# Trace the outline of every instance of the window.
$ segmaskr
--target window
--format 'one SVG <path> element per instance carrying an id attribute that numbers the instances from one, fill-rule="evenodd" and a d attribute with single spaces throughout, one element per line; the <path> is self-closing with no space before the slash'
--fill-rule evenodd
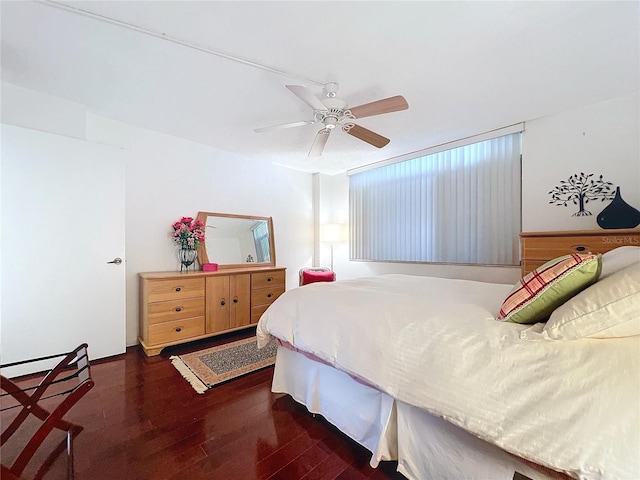
<path id="1" fill-rule="evenodd" d="M 521 140 L 521 129 L 514 133 L 364 171 L 350 172 L 349 181 L 350 209 L 350 258 L 357 260 L 502 265 L 519 264 L 518 239 L 521 223 L 521 178 L 520 174 Z"/>
<path id="2" fill-rule="evenodd" d="M 266 221 L 262 221 L 253 227 L 253 234 L 256 251 L 257 259 L 258 263 L 270 261 L 269 240 L 268 226 Z"/>

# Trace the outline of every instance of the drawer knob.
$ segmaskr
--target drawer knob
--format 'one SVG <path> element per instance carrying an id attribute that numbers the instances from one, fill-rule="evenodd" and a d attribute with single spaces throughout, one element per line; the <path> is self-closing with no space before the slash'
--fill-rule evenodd
<path id="1" fill-rule="evenodd" d="M 268 293 L 270 294 L 267 294 L 267 298 L 271 298 L 272 297 L 272 293 Z"/>
<path id="2" fill-rule="evenodd" d="M 180 312 L 182 311 L 182 307 L 176 307 L 175 310 L 176 312 Z"/>
<path id="3" fill-rule="evenodd" d="M 577 246 L 576 249 L 576 251 L 581 252 L 585 251 L 588 248 L 584 246 Z"/>
<path id="4" fill-rule="evenodd" d="M 176 287 L 175 290 L 176 292 L 180 292 L 182 289 L 181 287 Z"/>
<path id="5" fill-rule="evenodd" d="M 180 327 L 176 327 L 175 330 L 175 332 L 179 332 L 177 333 L 181 332 L 182 328 Z"/>
<path id="6" fill-rule="evenodd" d="M 272 277 L 268 277 L 267 280 L 267 282 L 271 282 L 273 278 Z"/>
<path id="7" fill-rule="evenodd" d="M 220 303 L 221 306 L 224 306 L 226 304 L 225 299 L 222 299 Z"/>
<path id="8" fill-rule="evenodd" d="M 233 303 L 236 304 L 238 303 L 238 298 L 236 297 L 233 298 Z"/>

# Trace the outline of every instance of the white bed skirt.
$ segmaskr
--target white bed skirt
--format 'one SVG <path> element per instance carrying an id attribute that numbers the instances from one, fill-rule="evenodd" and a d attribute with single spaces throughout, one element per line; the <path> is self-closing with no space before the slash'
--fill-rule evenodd
<path id="1" fill-rule="evenodd" d="M 398 471 L 411 480 L 436 479 L 473 479 L 512 480 L 516 471 L 533 480 L 547 480 L 549 477 L 533 469 L 499 448 L 480 439 L 441 418 L 436 417 L 418 408 L 396 401 L 397 410 L 398 462 Z"/>
<path id="2" fill-rule="evenodd" d="M 272 387 L 273 393 L 286 393 L 305 406 L 312 413 L 321 415 L 352 439 L 372 452 L 370 465 L 375 468 L 381 460 L 397 460 L 397 447 L 395 405 L 393 398 L 355 380 L 350 376 L 332 367 L 310 359 L 303 355 L 283 347 L 278 347 Z"/>
<path id="3" fill-rule="evenodd" d="M 349 375 L 323 363 L 318 362 L 285 347 L 278 347 L 272 387 L 273 393 L 287 393 L 313 413 L 321 415 L 352 439 L 372 452 L 370 465 L 375 468 L 381 460 L 397 460 L 399 472 L 411 480 L 440 479 L 512 480 L 516 471 L 534 480 L 547 480 L 551 478 L 538 472 L 497 447 L 481 440 L 460 428 L 417 408 L 395 400 L 391 397 L 354 379 Z"/>

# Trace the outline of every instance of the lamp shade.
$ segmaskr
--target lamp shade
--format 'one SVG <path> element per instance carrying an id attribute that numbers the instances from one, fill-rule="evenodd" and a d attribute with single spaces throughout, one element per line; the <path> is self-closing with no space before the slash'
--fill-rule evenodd
<path id="1" fill-rule="evenodd" d="M 320 230 L 320 238 L 322 242 L 327 242 L 329 243 L 346 241 L 346 225 L 342 224 L 332 223 L 321 225 Z"/>

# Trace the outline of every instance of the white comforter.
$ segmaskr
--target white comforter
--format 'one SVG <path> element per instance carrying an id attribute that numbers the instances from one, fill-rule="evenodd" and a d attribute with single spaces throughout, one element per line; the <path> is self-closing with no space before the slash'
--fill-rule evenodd
<path id="1" fill-rule="evenodd" d="M 511 286 L 459 280 L 401 275 L 382 276 L 329 283 L 318 283 L 287 291 L 261 317 L 257 330 L 259 346 L 266 344 L 273 335 L 367 382 L 397 399 L 431 412 L 512 453 L 579 478 L 640 480 L 640 339 L 636 337 L 603 340 L 585 339 L 564 342 L 545 340 L 527 333 L 538 328 L 499 322 L 494 319 Z"/>

